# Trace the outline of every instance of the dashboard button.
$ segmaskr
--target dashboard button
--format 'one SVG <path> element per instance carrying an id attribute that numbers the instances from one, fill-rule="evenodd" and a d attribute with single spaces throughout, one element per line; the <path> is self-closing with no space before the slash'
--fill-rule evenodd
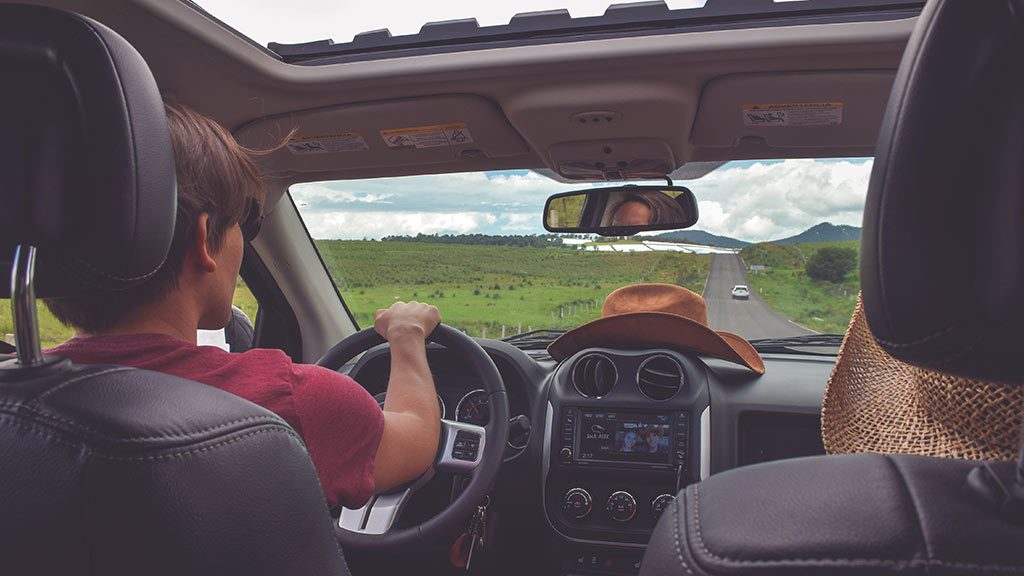
<path id="1" fill-rule="evenodd" d="M 637 507 L 635 498 L 629 493 L 625 491 L 616 491 L 608 498 L 606 509 L 610 516 L 615 520 L 621 522 L 626 522 L 632 519 L 635 515 Z"/>
<path id="2" fill-rule="evenodd" d="M 563 501 L 563 510 L 568 517 L 576 519 L 583 519 L 591 512 L 592 506 L 592 500 L 590 495 L 584 488 L 572 488 L 566 494 Z"/>
<path id="3" fill-rule="evenodd" d="M 661 494 L 652 501 L 651 507 L 652 513 L 655 519 L 658 519 L 667 507 L 675 501 L 675 497 L 669 494 Z"/>

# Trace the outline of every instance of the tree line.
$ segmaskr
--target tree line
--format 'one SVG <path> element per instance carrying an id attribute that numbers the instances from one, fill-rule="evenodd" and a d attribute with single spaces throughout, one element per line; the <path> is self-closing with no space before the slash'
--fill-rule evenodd
<path id="1" fill-rule="evenodd" d="M 560 236 L 552 234 L 538 235 L 498 235 L 478 234 L 424 234 L 420 233 L 414 236 L 400 235 L 385 236 L 380 241 L 385 242 L 412 242 L 445 244 L 504 246 L 529 247 L 564 247 Z"/>

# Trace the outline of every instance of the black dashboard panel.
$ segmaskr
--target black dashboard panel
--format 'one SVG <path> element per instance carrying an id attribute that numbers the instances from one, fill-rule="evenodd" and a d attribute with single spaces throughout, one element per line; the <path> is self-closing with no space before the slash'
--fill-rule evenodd
<path id="1" fill-rule="evenodd" d="M 564 573 L 631 574 L 638 572 L 638 562 L 657 516 L 657 502 L 673 497 L 680 488 L 722 470 L 761 461 L 821 453 L 820 413 L 823 391 L 834 362 L 834 356 L 765 355 L 766 372 L 762 377 L 742 367 L 725 362 L 664 350 L 628 351 L 592 348 L 565 360 L 553 373 L 548 392 L 548 414 L 541 482 L 544 488 L 545 517 L 551 530 L 549 541 Z M 561 454 L 566 448 L 581 449 L 580 433 L 572 426 L 588 428 L 593 419 L 583 418 L 587 412 L 597 409 L 626 415 L 627 420 L 637 413 L 688 415 L 683 425 L 689 430 L 683 459 L 673 474 L 661 462 L 629 466 L 575 462 Z M 669 401 L 653 401 L 639 393 L 634 375 L 643 359 L 658 354 L 673 355 L 684 369 L 687 385 Z M 600 399 L 582 398 L 571 382 L 575 364 L 588 354 L 598 353 L 613 360 L 617 370 L 615 387 Z M 620 510 L 611 504 L 612 496 L 627 492 L 635 502 L 635 513 L 625 521 L 613 516 Z M 579 407 L 576 424 L 566 424 L 565 407 Z M 595 451 L 584 444 L 587 458 Z M 572 517 L 586 512 L 582 519 Z"/>
<path id="2" fill-rule="evenodd" d="M 825 454 L 825 449 L 820 435 L 821 425 L 821 416 L 805 414 L 794 414 L 771 412 L 747 412 L 740 415 L 738 426 L 738 462 L 740 466 L 777 460 Z"/>
<path id="3" fill-rule="evenodd" d="M 657 514 L 655 504 L 662 495 L 672 496 L 683 486 L 723 470 L 772 459 L 821 453 L 820 418 L 822 394 L 836 357 L 789 354 L 765 354 L 766 373 L 762 376 L 727 362 L 669 350 L 638 350 L 588 349 L 558 364 L 538 351 L 523 351 L 499 340 L 477 340 L 496 363 L 509 395 L 511 415 L 525 414 L 533 424 L 527 445 L 520 449 L 506 448 L 506 461 L 491 496 L 493 534 L 488 548 L 501 568 L 493 573 L 635 574 Z M 467 368 L 440 346 L 429 345 L 427 358 L 450 419 L 460 398 L 478 387 Z M 644 360 L 657 355 L 667 356 L 681 368 L 686 384 L 668 400 L 652 400 L 638 391 L 637 374 Z M 570 380 L 575 362 L 587 353 L 599 353 L 615 363 L 614 385 L 598 398 L 584 398 Z M 386 390 L 390 360 L 386 345 L 369 351 L 348 371 L 373 394 Z M 660 447 L 649 455 L 621 454 L 628 429 L 656 431 Z M 423 494 L 423 500 L 437 500 L 422 508 L 428 518 L 457 494 L 457 478 L 433 492 Z M 587 504 L 592 510 L 583 519 L 566 516 L 566 497 L 575 487 L 587 491 L 587 499 L 575 495 L 571 506 Z M 585 438 L 582 434 L 598 423 L 609 436 Z M 572 411 L 574 422 L 567 433 L 566 411 Z M 613 518 L 612 513 L 630 517 L 624 521 Z M 630 504 L 620 492 L 628 493 L 634 503 Z M 523 554 L 525 548 L 538 553 Z"/>
<path id="4" fill-rule="evenodd" d="M 670 350 L 648 350 L 630 351 L 595 348 L 582 351 L 564 361 L 553 374 L 549 389 L 542 469 L 546 518 L 557 535 L 573 543 L 611 543 L 644 546 L 660 514 L 654 502 L 665 504 L 663 495 L 672 498 L 682 486 L 698 481 L 708 471 L 706 427 L 709 403 L 706 370 L 700 361 Z M 652 400 L 640 391 L 640 369 L 656 358 L 672 361 L 681 372 L 681 388 L 665 400 Z M 614 365 L 614 385 L 599 397 L 584 397 L 589 381 L 596 378 L 591 371 L 577 369 L 596 355 Z"/>
<path id="5" fill-rule="evenodd" d="M 807 425 L 807 418 L 819 419 L 825 386 L 835 361 L 834 356 L 764 354 L 766 373 L 759 377 L 746 369 L 723 361 L 706 359 L 712 408 L 711 431 L 712 441 L 711 472 L 715 473 L 740 466 L 741 421 L 750 422 L 749 417 L 771 419 L 776 422 L 787 416 L 804 416 L 799 425 L 807 436 L 800 443 L 806 447 L 820 441 L 820 429 Z M 785 447 L 777 447 L 775 455 L 785 455 Z M 802 453 L 793 455 L 813 455 Z"/>

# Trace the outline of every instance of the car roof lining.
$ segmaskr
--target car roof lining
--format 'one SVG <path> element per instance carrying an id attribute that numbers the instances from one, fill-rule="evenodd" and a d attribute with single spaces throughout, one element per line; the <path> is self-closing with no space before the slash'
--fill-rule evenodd
<path id="1" fill-rule="evenodd" d="M 267 158 L 263 168 L 276 182 L 293 182 L 522 168 L 551 170 L 551 150 L 570 141 L 594 145 L 643 137 L 665 142 L 676 168 L 687 162 L 790 157 L 870 156 L 893 74 L 916 19 L 787 26 L 582 41 L 548 46 L 523 46 L 317 66 L 299 66 L 286 63 L 187 4 L 157 0 L 96 3 L 85 0 L 31 0 L 90 15 L 121 33 L 145 56 L 165 94 L 213 116 L 251 146 L 266 146 L 295 127 L 323 134 L 354 131 L 351 120 L 363 111 L 359 132 L 374 146 L 357 162 L 342 154 L 316 159 L 281 151 Z M 738 102 L 772 101 L 821 102 L 842 98 L 851 121 L 830 130 L 774 130 L 763 144 L 747 137 Z M 461 155 L 463 148 L 396 150 L 384 146 L 379 131 L 406 127 L 465 121 L 483 155 Z M 618 111 L 618 124 L 573 124 L 575 113 Z M 460 102 L 474 102 L 465 112 L 459 110 Z M 812 86 L 813 96 L 794 88 Z M 788 82 L 795 77 L 802 79 L 798 87 Z"/>

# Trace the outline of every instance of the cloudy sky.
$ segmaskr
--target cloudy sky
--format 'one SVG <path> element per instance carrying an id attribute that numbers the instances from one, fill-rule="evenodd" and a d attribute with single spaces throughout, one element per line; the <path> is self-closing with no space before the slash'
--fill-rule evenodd
<path id="1" fill-rule="evenodd" d="M 581 188 L 580 184 L 564 185 L 530 171 L 502 171 L 301 184 L 291 187 L 292 195 L 314 238 L 377 238 L 389 234 L 448 233 L 523 234 L 544 233 L 540 218 L 545 200 L 551 194 Z M 697 180 L 679 183 L 689 186 L 699 200 L 700 220 L 695 228 L 748 241 L 761 241 L 791 236 L 823 221 L 860 226 L 871 161 L 861 160 L 797 160 L 730 163 Z"/>
<path id="2" fill-rule="evenodd" d="M 544 200 L 551 194 L 580 187 L 561 184 L 526 170 L 411 177 L 298 185 L 292 188 L 293 196 L 314 238 L 377 238 L 387 234 L 452 233 L 525 234 L 544 232 L 540 222 Z M 750 241 L 776 239 L 796 234 L 820 222 L 860 225 L 871 162 L 863 160 L 790 160 L 786 161 L 731 163 L 696 181 L 683 183 L 694 191 L 699 201 L 701 219 L 695 228 Z M 431 2 L 404 0 L 304 0 L 298 3 L 275 0 L 197 0 L 203 8 L 261 44 L 273 41 L 288 43 L 330 38 L 345 43 L 359 32 L 388 28 L 395 35 L 415 34 L 425 22 L 475 17 L 482 26 L 504 24 L 517 13 L 566 7 L 574 17 L 601 15 L 612 0 L 518 0 L 511 2 L 468 0 L 435 0 Z M 704 0 L 667 0 L 670 9 L 702 7 Z"/>

